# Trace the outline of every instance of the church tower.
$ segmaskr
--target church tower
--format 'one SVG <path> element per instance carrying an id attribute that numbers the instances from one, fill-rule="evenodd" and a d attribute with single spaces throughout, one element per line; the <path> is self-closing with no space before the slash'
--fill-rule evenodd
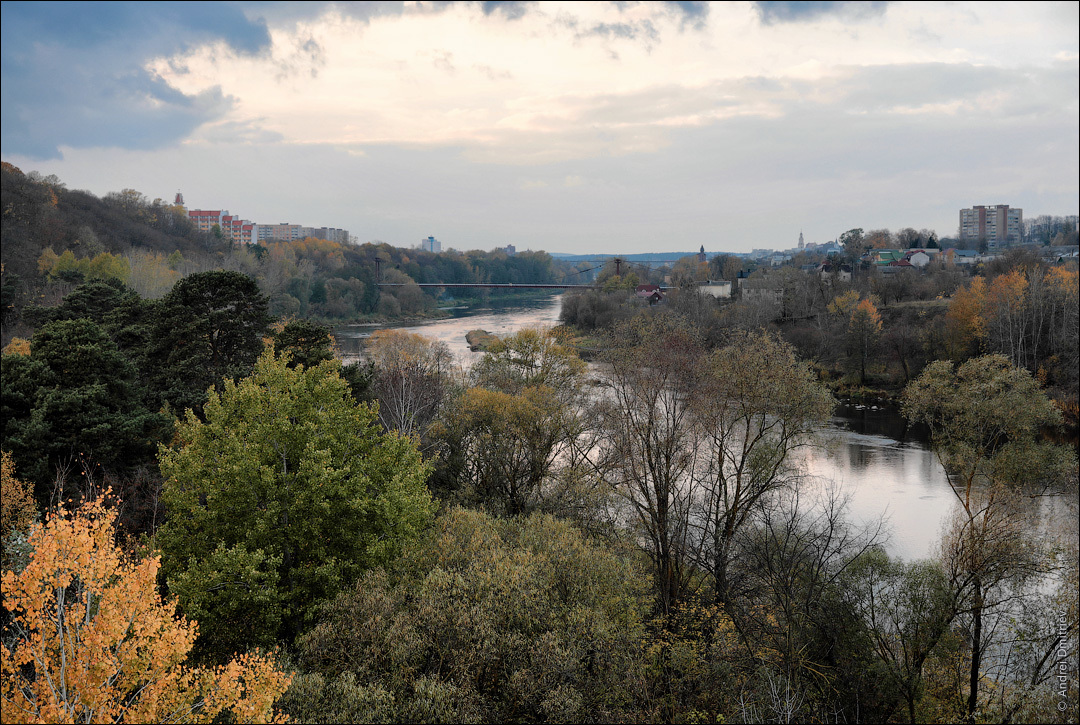
<path id="1" fill-rule="evenodd" d="M 798 245 L 799 250 L 803 250 L 805 247 L 804 239 L 802 231 L 800 230 Z"/>

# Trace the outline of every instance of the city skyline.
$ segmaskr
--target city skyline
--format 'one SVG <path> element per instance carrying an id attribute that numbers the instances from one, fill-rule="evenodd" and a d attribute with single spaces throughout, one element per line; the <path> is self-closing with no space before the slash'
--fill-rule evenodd
<path id="1" fill-rule="evenodd" d="M 627 253 L 676 249 L 744 252 L 756 247 L 791 248 L 803 233 L 807 242 L 826 242 L 849 228 L 931 228 L 941 236 L 956 236 L 958 209 L 1003 204 L 1024 209 L 1025 217 L 1076 214 L 1080 183 L 1080 25 L 1077 4 L 781 3 L 667 4 L 405 3 L 54 4 L 3 3 L 2 159 L 101 195 L 128 187 L 166 200 L 182 189 L 190 209 L 239 209 L 246 219 L 322 219 L 349 230 L 360 242 L 379 240 L 407 248 L 432 234 L 448 249 L 532 248 L 554 252 Z"/>

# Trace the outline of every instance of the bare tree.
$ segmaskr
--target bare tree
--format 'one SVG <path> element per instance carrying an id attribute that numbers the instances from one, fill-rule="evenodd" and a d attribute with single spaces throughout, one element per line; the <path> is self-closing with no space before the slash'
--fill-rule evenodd
<path id="1" fill-rule="evenodd" d="M 367 355 L 374 364 L 375 372 L 372 386 L 379 403 L 379 418 L 385 429 L 399 431 L 405 435 L 426 435 L 446 393 L 452 364 L 452 356 L 446 344 L 416 334 L 393 330 L 380 330 L 373 334 L 367 346 Z"/>
<path id="2" fill-rule="evenodd" d="M 640 317 L 615 329 L 613 348 L 607 353 L 607 394 L 600 400 L 605 436 L 602 452 L 604 476 L 624 503 L 642 544 L 653 565 L 658 593 L 658 608 L 666 616 L 689 589 L 692 573 L 688 565 L 689 523 L 694 494 L 691 474 L 697 464 L 699 441 L 691 411 L 697 368 L 704 352 L 695 334 L 678 323 L 662 317 Z"/>

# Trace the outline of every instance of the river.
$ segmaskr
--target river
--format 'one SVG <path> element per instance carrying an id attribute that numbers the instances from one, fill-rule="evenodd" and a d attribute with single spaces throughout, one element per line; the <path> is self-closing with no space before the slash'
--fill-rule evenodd
<path id="1" fill-rule="evenodd" d="M 335 330 L 335 335 L 342 357 L 346 360 L 353 360 L 359 357 L 363 341 L 377 329 L 399 329 L 423 335 L 443 342 L 449 347 L 457 362 L 467 367 L 480 358 L 483 353 L 471 351 L 465 340 L 466 334 L 471 330 L 482 329 L 502 337 L 525 327 L 544 326 L 553 326 L 557 324 L 561 305 L 561 294 L 553 297 L 516 302 L 511 304 L 447 309 L 453 317 L 419 323 L 344 326 Z"/>
<path id="2" fill-rule="evenodd" d="M 957 503 L 943 468 L 928 446 L 924 431 L 909 428 L 895 408 L 840 403 L 822 434 L 822 444 L 798 451 L 798 461 L 808 477 L 808 489 L 821 493 L 834 486 L 848 498 L 848 519 L 856 524 L 871 524 L 884 516 L 887 550 L 908 560 L 935 556 L 944 522 Z M 467 368 L 483 354 L 470 351 L 464 337 L 472 329 L 483 329 L 501 336 L 525 327 L 557 325 L 561 296 L 503 306 L 453 310 L 455 317 L 416 324 L 348 326 L 335 331 L 339 347 L 346 360 L 359 356 L 363 340 L 375 330 L 392 326 L 446 342 L 458 362 Z M 1049 497 L 1042 506 L 1046 515 L 1072 520 L 1076 518 L 1076 495 Z"/>

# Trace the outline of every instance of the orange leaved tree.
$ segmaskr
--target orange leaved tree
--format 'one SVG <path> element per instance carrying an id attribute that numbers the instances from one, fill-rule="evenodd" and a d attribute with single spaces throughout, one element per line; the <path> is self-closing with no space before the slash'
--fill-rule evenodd
<path id="1" fill-rule="evenodd" d="M 290 676 L 278 670 L 272 658 L 257 652 L 239 657 L 219 668 L 197 668 L 184 665 L 197 633 L 197 623 L 173 616 L 175 603 L 162 601 L 155 588 L 160 559 L 129 560 L 115 545 L 115 515 L 98 500 L 69 513 L 53 514 L 29 536 L 33 552 L 27 566 L 21 572 L 3 571 L 3 606 L 11 613 L 4 646 L 0 647 L 0 696 L 4 722 L 208 722 L 228 709 L 239 722 L 265 722 L 274 719 L 273 702 L 288 687 Z"/>

